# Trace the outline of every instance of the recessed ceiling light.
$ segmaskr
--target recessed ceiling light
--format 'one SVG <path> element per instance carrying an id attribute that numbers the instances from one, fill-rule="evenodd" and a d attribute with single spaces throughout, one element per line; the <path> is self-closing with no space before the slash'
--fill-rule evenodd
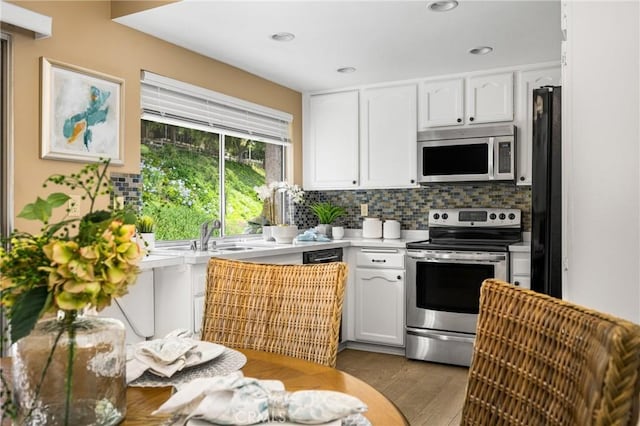
<path id="1" fill-rule="evenodd" d="M 458 2 L 454 0 L 444 0 L 440 1 L 436 1 L 429 3 L 427 7 L 431 10 L 437 12 L 442 12 L 449 11 L 454 9 L 458 6 Z"/>
<path id="2" fill-rule="evenodd" d="M 337 69 L 337 72 L 342 73 L 349 74 L 347 73 L 352 73 L 356 71 L 356 68 L 352 67 L 344 67 Z"/>
<path id="3" fill-rule="evenodd" d="M 292 41 L 295 37 L 295 35 L 291 33 L 285 32 L 280 32 L 278 33 L 274 34 L 270 37 L 276 41 L 285 42 Z"/>
<path id="4" fill-rule="evenodd" d="M 487 46 L 481 46 L 470 49 L 469 52 L 470 54 L 479 55 L 485 55 L 492 52 L 494 48 Z"/>

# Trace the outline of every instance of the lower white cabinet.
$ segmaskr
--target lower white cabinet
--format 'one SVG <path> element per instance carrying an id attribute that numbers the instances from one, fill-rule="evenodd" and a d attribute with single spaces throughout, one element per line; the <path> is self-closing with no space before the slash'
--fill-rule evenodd
<path id="1" fill-rule="evenodd" d="M 397 250 L 392 250 L 388 252 L 381 250 L 372 250 L 362 249 L 358 255 L 357 266 L 354 279 L 354 310 L 355 340 L 364 342 L 400 346 L 404 345 L 405 272 L 404 267 L 404 252 Z"/>
<path id="2" fill-rule="evenodd" d="M 531 267 L 530 252 L 510 252 L 510 269 L 511 273 L 510 280 L 511 283 L 525 289 L 530 289 L 530 273 Z"/>
<path id="3" fill-rule="evenodd" d="M 124 323 L 126 332 L 126 343 L 130 344 L 146 340 L 154 335 L 155 320 L 154 309 L 154 271 L 159 271 L 163 268 L 143 270 L 138 276 L 134 285 L 129 286 L 127 294 L 114 300 L 111 305 L 100 312 L 99 315 L 103 317 L 109 317 L 118 319 Z"/>
<path id="4" fill-rule="evenodd" d="M 184 264 L 160 269 L 156 274 L 155 285 L 155 338 L 159 338 L 178 328 L 189 330 L 196 335 L 200 334 L 203 320 L 206 292 L 207 270 L 208 262 L 192 264 Z M 287 254 L 244 259 L 244 261 L 274 264 L 302 264 L 302 252 Z"/>
<path id="5" fill-rule="evenodd" d="M 204 307 L 204 297 L 206 285 L 206 274 L 207 262 L 195 264 L 186 264 L 164 268 L 157 274 L 155 282 L 155 337 L 159 338 L 176 329 L 185 329 L 199 335 Z"/>

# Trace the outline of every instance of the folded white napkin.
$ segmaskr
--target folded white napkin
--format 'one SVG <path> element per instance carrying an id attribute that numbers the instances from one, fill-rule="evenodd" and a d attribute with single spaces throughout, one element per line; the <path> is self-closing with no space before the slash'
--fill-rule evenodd
<path id="1" fill-rule="evenodd" d="M 168 413 L 184 415 L 189 419 L 203 420 L 220 425 L 249 425 L 272 420 L 282 421 L 286 419 L 293 423 L 312 424 L 322 424 L 368 410 L 367 406 L 355 397 L 338 392 L 317 390 L 291 392 L 284 392 L 284 387 L 281 382 L 271 380 L 267 381 L 244 377 L 239 371 L 227 375 L 196 379 L 182 387 L 175 393 L 157 410 L 152 414 Z"/>
<path id="2" fill-rule="evenodd" d="M 169 378 L 186 367 L 199 364 L 212 359 L 224 352 L 224 346 L 192 339 L 190 333 L 184 330 L 175 330 L 163 338 L 142 342 L 135 344 L 127 358 L 126 373 L 127 384 L 140 377 L 147 369 L 156 375 Z"/>

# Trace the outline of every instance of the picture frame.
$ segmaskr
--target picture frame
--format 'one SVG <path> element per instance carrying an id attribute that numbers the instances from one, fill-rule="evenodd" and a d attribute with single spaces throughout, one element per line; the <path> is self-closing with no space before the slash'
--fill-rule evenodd
<path id="1" fill-rule="evenodd" d="M 113 165 L 124 165 L 124 80 L 99 72 L 41 57 L 41 159 L 47 159 L 85 162 L 98 162 L 102 158 L 110 158 Z"/>

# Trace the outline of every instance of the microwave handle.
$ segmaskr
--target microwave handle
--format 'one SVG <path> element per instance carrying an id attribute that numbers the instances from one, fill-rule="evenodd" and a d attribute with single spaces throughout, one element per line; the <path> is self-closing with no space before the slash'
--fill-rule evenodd
<path id="1" fill-rule="evenodd" d="M 489 179 L 494 179 L 494 159 L 495 155 L 494 144 L 494 138 L 490 137 L 488 141 L 488 149 L 489 153 L 488 164 L 488 169 Z"/>

